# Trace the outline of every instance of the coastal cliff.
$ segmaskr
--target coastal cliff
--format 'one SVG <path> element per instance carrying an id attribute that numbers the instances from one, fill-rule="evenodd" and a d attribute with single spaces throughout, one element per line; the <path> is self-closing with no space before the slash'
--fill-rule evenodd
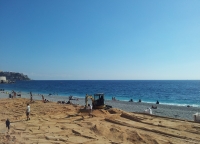
<path id="1" fill-rule="evenodd" d="M 28 76 L 23 74 L 24 73 L 12 72 L 6 72 L 0 71 L 0 77 L 6 77 L 6 79 L 8 82 L 22 80 L 31 80 Z"/>

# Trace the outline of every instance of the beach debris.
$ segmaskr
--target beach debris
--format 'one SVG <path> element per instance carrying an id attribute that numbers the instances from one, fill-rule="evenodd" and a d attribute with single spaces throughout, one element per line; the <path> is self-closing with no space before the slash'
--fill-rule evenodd
<path id="1" fill-rule="evenodd" d="M 200 122 L 200 113 L 196 113 L 192 116 L 194 116 L 194 121 L 196 122 Z"/>
<path id="2" fill-rule="evenodd" d="M 146 108 L 144 112 L 150 114 L 152 114 L 152 112 L 151 108 L 147 108 L 147 110 Z"/>

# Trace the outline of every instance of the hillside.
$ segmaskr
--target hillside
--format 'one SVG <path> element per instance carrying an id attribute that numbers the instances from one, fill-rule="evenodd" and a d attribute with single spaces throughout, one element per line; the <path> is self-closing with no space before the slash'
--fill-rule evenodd
<path id="1" fill-rule="evenodd" d="M 6 79 L 9 81 L 26 80 L 30 80 L 30 78 L 26 75 L 22 74 L 24 73 L 12 72 L 5 72 L 1 71 L 0 74 L 0 76 L 6 76 Z"/>

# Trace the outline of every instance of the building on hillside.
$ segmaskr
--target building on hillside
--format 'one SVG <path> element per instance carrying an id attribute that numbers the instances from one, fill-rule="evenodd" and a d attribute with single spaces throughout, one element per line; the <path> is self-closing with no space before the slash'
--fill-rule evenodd
<path id="1" fill-rule="evenodd" d="M 7 81 L 5 76 L 0 76 L 0 83 L 7 83 L 9 81 Z"/>

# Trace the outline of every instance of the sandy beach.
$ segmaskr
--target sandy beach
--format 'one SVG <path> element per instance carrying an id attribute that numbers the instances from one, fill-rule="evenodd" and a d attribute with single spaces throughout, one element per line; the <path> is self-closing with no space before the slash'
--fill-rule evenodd
<path id="1" fill-rule="evenodd" d="M 152 144 L 160 144 L 179 143 L 183 144 L 190 143 L 200 143 L 200 124 L 193 121 L 193 114 L 199 112 L 199 108 L 191 107 L 186 107 L 163 105 L 156 105 L 158 109 L 153 109 L 153 115 L 144 114 L 144 109 L 156 104 L 154 104 L 106 100 L 106 104 L 114 106 L 108 110 L 92 110 L 93 117 L 88 116 L 88 110 L 84 110 L 84 99 L 80 99 L 77 101 L 71 101 L 75 104 L 57 104 L 56 101 L 68 100 L 68 97 L 50 96 L 45 96 L 46 99 L 51 101 L 47 103 L 43 103 L 40 95 L 34 94 L 33 96 L 34 102 L 30 104 L 31 109 L 30 120 L 26 122 L 26 117 L 25 112 L 27 103 L 30 102 L 28 93 L 22 93 L 22 97 L 12 99 L 8 98 L 8 94 L 0 92 L 0 119 L 1 117 L 0 126 L 0 143 L 19 143 L 23 144 L 30 143 L 38 144 L 43 143 L 61 144 L 67 143 L 71 144 L 75 143 L 100 144 L 118 144 L 122 143 L 126 144 L 130 143 L 141 144 L 145 143 Z M 5 122 L 8 117 L 11 123 L 11 127 L 9 133 L 6 128 Z"/>

